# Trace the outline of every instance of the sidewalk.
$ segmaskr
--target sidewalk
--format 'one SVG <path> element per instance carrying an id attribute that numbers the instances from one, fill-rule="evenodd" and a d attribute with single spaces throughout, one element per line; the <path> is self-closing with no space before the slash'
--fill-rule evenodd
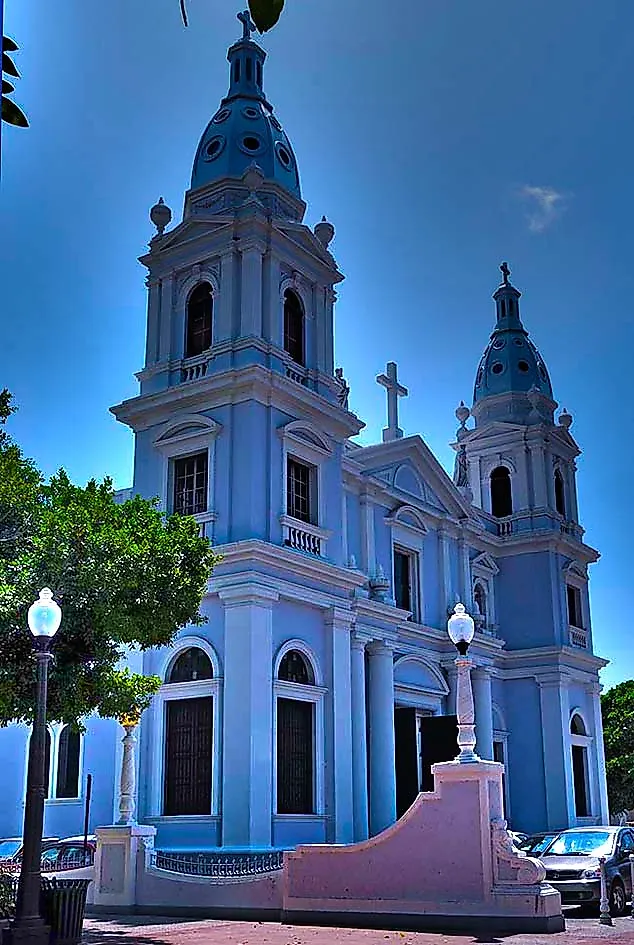
<path id="1" fill-rule="evenodd" d="M 291 926 L 274 923 L 259 923 L 224 920 L 203 920 L 171 919 L 167 917 L 116 917 L 111 918 L 87 919 L 84 926 L 83 945 L 497 945 L 605 945 L 609 942 L 618 945 L 634 945 L 634 918 L 615 919 L 614 927 L 599 926 L 598 918 L 571 918 L 566 920 L 567 932 L 549 935 L 524 934 L 520 935 L 487 934 L 390 932 L 383 931 Z"/>

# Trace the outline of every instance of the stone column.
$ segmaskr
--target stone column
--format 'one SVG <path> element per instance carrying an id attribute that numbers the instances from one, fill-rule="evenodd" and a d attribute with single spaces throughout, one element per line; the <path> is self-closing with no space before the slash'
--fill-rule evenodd
<path id="1" fill-rule="evenodd" d="M 439 567 L 440 575 L 441 590 L 440 609 L 440 617 L 441 625 L 445 623 L 447 618 L 446 616 L 448 607 L 452 606 L 453 602 L 452 593 L 453 595 L 452 580 L 449 535 L 444 530 L 438 529 L 438 536 Z"/>
<path id="2" fill-rule="evenodd" d="M 460 566 L 461 576 L 462 592 L 461 601 L 464 605 L 468 613 L 472 613 L 473 609 L 472 592 L 471 562 L 470 560 L 469 547 L 464 539 L 460 539 L 459 544 Z"/>
<path id="3" fill-rule="evenodd" d="M 493 728 L 491 682 L 491 675 L 489 667 L 477 667 L 472 673 L 475 708 L 476 742 L 476 752 L 482 760 L 494 760 L 493 753 Z"/>
<path id="4" fill-rule="evenodd" d="M 116 822 L 120 825 L 136 825 L 135 813 L 136 805 L 136 774 L 135 747 L 136 739 L 135 734 L 138 722 L 124 719 L 120 722 L 126 733 L 122 740 L 123 750 L 120 779 L 119 820 Z"/>
<path id="5" fill-rule="evenodd" d="M 351 665 L 350 632 L 355 616 L 348 611 L 333 608 L 326 620 L 330 631 L 330 642 L 332 682 L 332 736 L 328 758 L 332 758 L 334 807 L 334 843 L 349 843 L 353 841 L 353 786 L 352 763 L 352 740 Z"/>
<path id="6" fill-rule="evenodd" d="M 219 590 L 219 595 L 224 605 L 224 683 L 222 777 L 222 841 L 225 846 L 263 848 L 270 847 L 272 839 L 272 759 L 273 745 L 272 634 L 272 608 L 279 595 L 270 587 L 249 583 Z"/>
<path id="7" fill-rule="evenodd" d="M 602 718 L 600 698 L 601 686 L 598 681 L 588 687 L 592 702 L 593 718 L 593 728 L 595 752 L 592 761 L 588 757 L 588 762 L 595 769 L 598 789 L 598 801 L 600 817 L 600 823 L 605 824 L 609 823 L 609 811 L 607 789 L 605 753 L 604 747 Z M 588 752 L 592 751 L 592 746 L 588 745 Z M 594 809 L 593 814 L 598 813 Z"/>
<path id="8" fill-rule="evenodd" d="M 368 838 L 368 804 L 366 716 L 365 665 L 365 640 L 354 635 L 351 639 L 351 700 L 352 722 L 352 757 L 354 808 L 354 841 L 360 841 Z"/>
<path id="9" fill-rule="evenodd" d="M 369 684 L 369 719 L 370 819 L 370 834 L 375 835 L 383 830 L 396 820 L 395 738 L 394 729 L 394 691 L 393 652 L 391 647 L 377 641 L 368 646 L 369 662 L 368 666 Z"/>
<path id="10" fill-rule="evenodd" d="M 529 446 L 531 460 L 533 487 L 533 499 L 535 508 L 543 508 L 548 507 L 550 503 L 549 498 L 550 493 L 549 484 L 547 480 L 547 468 L 549 475 L 552 471 L 552 464 L 546 464 L 545 453 L 544 447 L 542 443 L 531 443 Z"/>
<path id="11" fill-rule="evenodd" d="M 159 360 L 159 335 L 160 321 L 159 317 L 160 307 L 160 284 L 158 280 L 149 276 L 145 281 L 148 289 L 147 328 L 145 363 L 145 368 Z"/>

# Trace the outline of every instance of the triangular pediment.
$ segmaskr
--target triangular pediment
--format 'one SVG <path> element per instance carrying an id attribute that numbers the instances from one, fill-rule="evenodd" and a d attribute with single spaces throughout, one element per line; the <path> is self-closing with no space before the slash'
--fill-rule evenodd
<path id="1" fill-rule="evenodd" d="M 471 514 L 471 507 L 456 488 L 449 476 L 419 435 L 362 448 L 354 453 L 354 459 L 362 468 L 364 473 L 389 484 L 390 488 L 401 500 L 423 505 L 438 513 L 461 519 Z"/>
<path id="2" fill-rule="evenodd" d="M 525 426 L 519 424 L 500 421 L 493 421 L 480 427 L 468 431 L 468 436 L 464 438 L 461 442 L 475 443 L 481 440 L 489 440 L 493 437 L 497 436 L 522 434 L 527 430 Z"/>
<path id="3" fill-rule="evenodd" d="M 215 216 L 210 212 L 203 217 L 190 217 L 160 238 L 160 245 L 156 247 L 161 254 L 168 250 L 197 239 L 212 236 L 224 229 L 229 230 L 232 223 L 231 219 L 227 217 Z"/>
<path id="4" fill-rule="evenodd" d="M 482 553 L 474 558 L 471 563 L 473 572 L 490 575 L 495 575 L 499 573 L 499 567 L 493 558 L 487 553 Z"/>

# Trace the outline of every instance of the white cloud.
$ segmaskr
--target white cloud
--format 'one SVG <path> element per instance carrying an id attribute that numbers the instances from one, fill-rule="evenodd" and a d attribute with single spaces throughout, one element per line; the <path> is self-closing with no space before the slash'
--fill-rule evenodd
<path id="1" fill-rule="evenodd" d="M 524 185 L 520 190 L 520 196 L 527 205 L 527 216 L 529 231 L 536 233 L 540 233 L 546 230 L 562 213 L 566 205 L 566 195 L 548 186 L 536 186 Z"/>

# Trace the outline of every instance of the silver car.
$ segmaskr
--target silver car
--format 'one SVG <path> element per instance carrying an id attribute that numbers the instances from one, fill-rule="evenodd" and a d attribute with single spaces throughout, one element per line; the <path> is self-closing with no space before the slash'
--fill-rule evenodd
<path id="1" fill-rule="evenodd" d="M 599 857 L 606 857 L 606 873 L 610 910 L 613 915 L 622 915 L 625 911 L 627 902 L 632 896 L 631 874 L 629 856 L 634 853 L 634 828 L 626 827 L 595 827 L 565 829 L 554 838 L 541 855 L 541 862 L 546 870 L 546 881 L 561 893 L 562 904 L 596 908 L 601 901 Z"/>

